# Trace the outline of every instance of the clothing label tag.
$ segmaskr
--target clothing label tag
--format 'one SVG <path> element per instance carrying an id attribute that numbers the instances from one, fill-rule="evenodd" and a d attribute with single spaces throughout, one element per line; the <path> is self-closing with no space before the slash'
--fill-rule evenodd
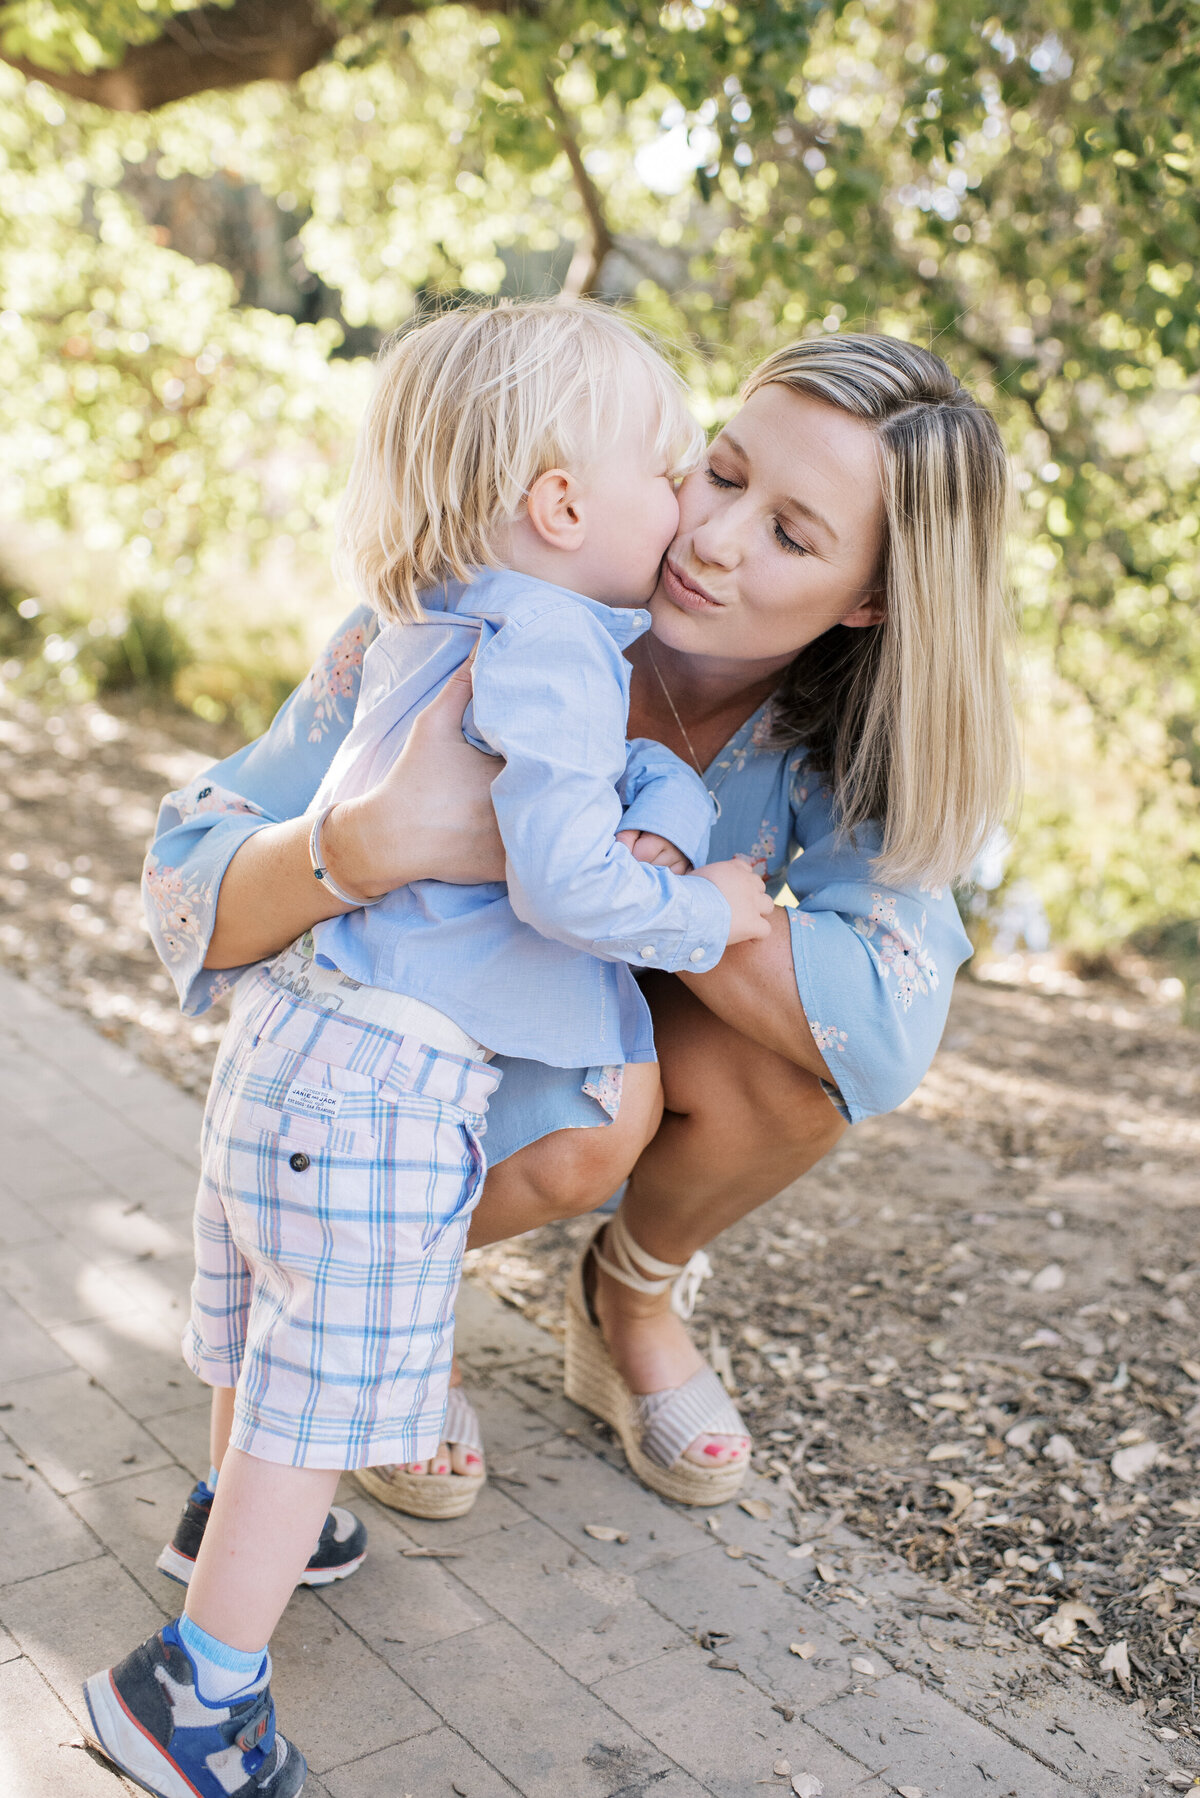
<path id="1" fill-rule="evenodd" d="M 331 1123 L 337 1118 L 343 1095 L 333 1090 L 305 1085 L 297 1082 L 292 1085 L 284 1099 L 284 1109 Z"/>

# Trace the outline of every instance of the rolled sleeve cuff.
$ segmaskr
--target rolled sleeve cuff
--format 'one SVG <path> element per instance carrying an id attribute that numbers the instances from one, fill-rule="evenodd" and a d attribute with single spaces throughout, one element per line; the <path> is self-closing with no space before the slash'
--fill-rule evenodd
<path id="1" fill-rule="evenodd" d="M 706 973 L 719 962 L 727 944 L 732 920 L 729 904 L 717 887 L 703 877 L 686 877 L 686 892 L 679 902 L 687 905 L 688 913 L 683 926 L 666 931 L 649 931 L 639 938 L 614 944 L 615 954 L 635 968 L 658 968 L 668 972 Z"/>
<path id="2" fill-rule="evenodd" d="M 669 782 L 659 779 L 647 784 L 623 813 L 620 829 L 657 834 L 678 848 L 696 868 L 708 859 L 709 839 L 715 819 L 715 808 L 709 795 L 694 782 Z"/>

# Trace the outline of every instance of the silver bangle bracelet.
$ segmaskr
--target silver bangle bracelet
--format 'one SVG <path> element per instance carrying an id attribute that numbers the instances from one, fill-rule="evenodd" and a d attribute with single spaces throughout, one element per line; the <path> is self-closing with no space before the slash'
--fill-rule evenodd
<path id="1" fill-rule="evenodd" d="M 356 908 L 368 908 L 381 902 L 388 895 L 382 894 L 372 898 L 360 898 L 351 895 L 339 887 L 322 861 L 320 836 L 322 828 L 334 805 L 326 806 L 314 817 L 308 838 L 309 858 L 314 877 L 339 903 Z"/>

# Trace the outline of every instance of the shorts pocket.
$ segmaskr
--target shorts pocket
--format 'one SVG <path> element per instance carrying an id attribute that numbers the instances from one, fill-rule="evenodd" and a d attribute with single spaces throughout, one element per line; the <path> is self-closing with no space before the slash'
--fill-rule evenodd
<path id="1" fill-rule="evenodd" d="M 376 1141 L 372 1131 L 338 1123 L 336 1119 L 325 1120 L 251 1101 L 246 1108 L 245 1121 L 250 1131 L 279 1138 L 282 1153 L 289 1148 L 350 1159 L 367 1159 L 374 1153 Z"/>

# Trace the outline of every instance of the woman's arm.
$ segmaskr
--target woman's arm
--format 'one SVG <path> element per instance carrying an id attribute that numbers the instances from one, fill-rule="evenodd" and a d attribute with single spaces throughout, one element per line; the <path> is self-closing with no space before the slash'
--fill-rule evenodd
<path id="1" fill-rule="evenodd" d="M 889 888 L 874 878 L 873 859 L 878 851 L 878 830 L 866 827 L 849 841 L 839 831 L 826 782 L 808 775 L 802 751 L 790 759 L 789 840 L 803 851 L 787 865 L 786 882 L 796 903 L 776 908 L 769 940 L 735 948 L 708 974 L 681 976 L 707 1007 L 746 1036 L 821 1078 L 844 1116 L 852 1123 L 893 1110 L 915 1090 L 929 1067 L 944 1028 L 955 972 L 971 951 L 951 892 L 928 884 L 907 889 Z"/>
<path id="2" fill-rule="evenodd" d="M 471 695 L 471 670 L 464 664 L 417 719 L 402 752 L 382 782 L 369 793 L 335 806 L 322 828 L 321 847 L 326 866 L 341 890 L 368 898 L 422 877 L 468 883 L 504 879 L 504 854 L 491 805 L 490 785 L 499 765 L 470 746 L 461 735 L 462 714 Z M 245 839 L 228 864 L 218 893 L 214 926 L 203 966 L 211 970 L 241 967 L 278 952 L 318 922 L 353 909 L 334 900 L 312 874 L 308 848 L 310 820 L 302 817 L 264 827 Z M 433 818 L 426 796 L 433 789 L 439 797 Z"/>
<path id="3" fill-rule="evenodd" d="M 143 898 L 152 941 L 189 1016 L 205 1011 L 248 965 L 280 950 L 320 919 L 347 909 L 332 902 L 309 868 L 305 814 L 353 718 L 365 649 L 378 629 L 372 613 L 360 606 L 335 632 L 306 678 L 281 708 L 265 735 L 164 798 L 143 874 Z M 495 878 L 502 860 L 488 795 L 496 764 L 464 743 L 458 724 L 469 686 L 465 680 L 445 695 L 417 733 L 404 766 L 352 810 L 330 818 L 322 847 L 343 890 L 368 896 L 421 875 L 461 882 Z M 405 803 L 404 782 L 414 785 L 411 803 Z"/>

